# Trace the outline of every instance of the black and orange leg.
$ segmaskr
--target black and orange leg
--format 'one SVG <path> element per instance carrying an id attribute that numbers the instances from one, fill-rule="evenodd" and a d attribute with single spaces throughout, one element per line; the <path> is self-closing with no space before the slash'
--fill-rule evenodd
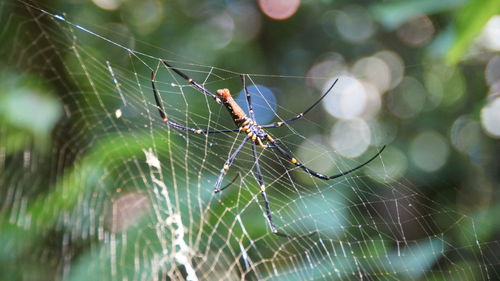
<path id="1" fill-rule="evenodd" d="M 330 93 L 332 89 L 338 81 L 338 79 L 336 79 L 324 94 L 315 102 L 308 108 L 306 110 L 299 114 L 293 117 L 286 120 L 260 126 L 263 128 L 272 128 L 281 127 L 282 125 L 290 123 L 297 120 L 301 118 L 316 106 Z"/>
<path id="2" fill-rule="evenodd" d="M 252 141 L 252 148 L 255 165 L 255 176 L 259 185 L 261 195 L 264 201 L 265 216 L 268 222 L 271 229 L 272 233 L 278 236 L 289 238 L 302 238 L 310 236 L 316 233 L 315 231 L 305 235 L 292 235 L 283 233 L 278 231 L 273 221 L 271 212 L 270 203 L 266 191 L 266 187 L 264 182 L 260 165 L 256 149 L 256 143 Z"/>
<path id="3" fill-rule="evenodd" d="M 369 159 L 363 163 L 351 169 L 329 176 L 324 175 L 320 173 L 314 171 L 304 165 L 291 155 L 291 153 L 286 150 L 279 144 L 275 141 L 271 141 L 272 145 L 269 147 L 275 148 L 286 158 L 293 164 L 304 170 L 307 173 L 315 177 L 325 180 L 329 180 L 341 177 L 349 174 L 365 166 L 371 162 L 375 159 L 382 153 L 386 146 L 385 145 L 373 156 Z"/>
<path id="4" fill-rule="evenodd" d="M 244 88 L 245 94 L 246 99 L 250 117 L 253 122 L 256 122 L 255 115 L 252 104 L 251 99 L 251 97 L 246 85 L 246 83 L 244 75 L 240 75 L 240 78 Z"/>
<path id="5" fill-rule="evenodd" d="M 195 88 L 195 89 L 204 94 L 215 100 L 218 104 L 222 103 L 220 99 L 217 95 L 214 94 L 199 83 L 194 80 L 176 68 L 172 66 L 167 62 L 165 60 L 161 60 L 162 63 L 169 69 L 170 69 L 185 80 Z"/>
<path id="6" fill-rule="evenodd" d="M 234 132 L 238 132 L 241 130 L 237 129 L 233 129 L 213 130 L 206 130 L 193 128 L 184 126 L 175 122 L 168 120 L 164 121 L 165 123 L 179 130 L 182 130 L 191 131 L 197 134 L 208 134 L 217 133 Z"/>
<path id="7" fill-rule="evenodd" d="M 153 71 L 152 73 L 151 79 L 152 83 L 152 87 L 156 104 L 158 110 L 161 118 L 166 124 L 175 128 L 181 130 L 191 131 L 197 134 L 221 133 L 228 132 L 237 132 L 240 130 L 238 129 L 234 129 L 212 130 L 206 130 L 193 128 L 185 126 L 169 120 L 168 119 L 161 104 L 161 103 L 158 92 L 155 85 L 155 75 Z"/>
<path id="8" fill-rule="evenodd" d="M 222 169 L 221 170 L 218 178 L 215 185 L 214 192 L 217 193 L 228 187 L 234 180 L 234 179 L 227 185 L 225 185 L 222 189 L 221 187 L 223 178 L 224 178 L 233 162 L 236 157 L 250 137 L 246 135 L 244 139 L 241 143 L 236 149 L 229 157 L 226 161 Z"/>

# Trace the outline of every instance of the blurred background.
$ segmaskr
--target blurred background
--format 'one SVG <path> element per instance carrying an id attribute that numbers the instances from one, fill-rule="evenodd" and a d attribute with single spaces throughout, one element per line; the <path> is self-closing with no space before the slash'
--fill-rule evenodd
<path id="1" fill-rule="evenodd" d="M 53 1 L 32 2 L 12 1 L 1 3 L 0 60 L 0 230 L 0 280 L 124 279 L 171 280 L 261 279 L 370 280 L 499 280 L 498 270 L 500 145 L 500 3 L 495 0 L 403 0 L 383 1 L 311 0 L 249 1 L 133 0 Z M 270 234 L 258 206 L 248 207 L 256 192 L 232 190 L 226 206 L 211 194 L 213 182 L 235 139 L 222 136 L 213 140 L 214 152 L 206 152 L 212 145 L 203 137 L 185 137 L 187 144 L 164 130 L 151 96 L 150 74 L 153 70 L 162 96 L 172 94 L 166 107 L 176 122 L 232 129 L 231 119 L 200 95 L 192 95 L 157 61 L 164 58 L 213 90 L 229 86 L 240 104 L 245 104 L 238 73 L 245 73 L 260 124 L 283 120 L 306 109 L 338 78 L 332 93 L 302 120 L 275 132 L 287 141 L 287 147 L 311 168 L 330 174 L 363 162 L 385 144 L 389 145 L 377 162 L 353 178 L 355 191 L 339 191 L 331 185 L 323 185 L 298 171 L 291 176 L 302 194 L 298 198 L 278 191 L 271 194 L 281 224 L 295 232 L 320 231 L 334 236 L 302 242 L 284 242 Z M 332 221 L 305 211 L 290 210 L 289 199 L 317 204 L 312 199 L 323 196 L 317 208 L 335 210 L 343 217 Z M 282 164 L 272 156 L 265 157 L 268 183 L 283 173 Z M 248 170 L 253 164 L 249 150 L 235 166 Z M 251 173 L 238 183 L 256 189 Z M 174 242 L 180 230 L 185 232 L 187 244 Z M 290 186 L 286 178 L 278 178 L 276 185 Z M 162 195 L 172 185 L 177 194 Z M 156 156 L 165 155 L 161 170 Z M 336 253 L 347 245 L 349 254 Z M 176 220 L 186 214 L 190 219 Z M 283 257 L 272 253 L 284 251 Z"/>

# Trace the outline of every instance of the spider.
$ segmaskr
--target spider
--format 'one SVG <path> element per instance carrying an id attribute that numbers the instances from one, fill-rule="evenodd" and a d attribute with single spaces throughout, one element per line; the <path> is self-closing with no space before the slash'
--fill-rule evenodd
<path id="1" fill-rule="evenodd" d="M 247 133 L 243 140 L 226 161 L 221 170 L 215 185 L 214 192 L 217 193 L 223 190 L 231 184 L 236 178 L 236 177 L 228 184 L 222 187 L 222 181 L 227 172 L 238 154 L 247 142 L 251 141 L 254 161 L 254 176 L 260 187 L 260 193 L 264 201 L 265 216 L 274 235 L 288 238 L 309 236 L 317 232 L 314 232 L 304 235 L 291 235 L 279 231 L 273 221 L 268 197 L 266 193 L 266 186 L 264 182 L 257 152 L 257 145 L 263 149 L 275 149 L 292 164 L 300 168 L 310 175 L 323 180 L 329 180 L 341 177 L 351 173 L 361 168 L 369 163 L 379 156 L 385 148 L 385 145 L 373 156 L 365 162 L 351 169 L 329 176 L 314 171 L 304 165 L 299 161 L 277 141 L 266 132 L 266 129 L 276 128 L 288 124 L 301 118 L 319 104 L 332 89 L 339 79 L 336 79 L 324 94 L 315 102 L 311 106 L 301 113 L 283 121 L 276 122 L 264 125 L 257 124 L 251 101 L 251 96 L 246 86 L 244 75 L 239 75 L 245 92 L 249 115 L 235 102 L 228 89 L 218 89 L 215 94 L 176 68 L 172 66 L 165 60 L 160 60 L 163 64 L 185 80 L 195 89 L 201 93 L 211 98 L 217 103 L 225 106 L 232 118 L 237 128 L 233 129 L 213 130 L 206 130 L 187 127 L 168 119 L 166 114 L 161 104 L 158 92 L 155 85 L 155 74 L 153 70 L 151 77 L 152 88 L 156 104 L 161 118 L 167 125 L 179 130 L 190 131 L 197 134 L 206 134 L 236 132 Z"/>

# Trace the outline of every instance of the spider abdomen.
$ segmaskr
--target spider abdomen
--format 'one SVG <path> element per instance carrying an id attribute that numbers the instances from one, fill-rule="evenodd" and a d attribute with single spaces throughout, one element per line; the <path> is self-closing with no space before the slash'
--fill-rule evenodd
<path id="1" fill-rule="evenodd" d="M 236 102 L 232 97 L 228 89 L 218 89 L 217 93 L 225 106 L 233 118 L 234 122 L 238 127 L 240 131 L 247 133 L 247 134 L 251 141 L 256 142 L 263 148 L 269 147 L 263 143 L 271 138 L 268 135 L 261 127 L 256 124 L 248 117 L 244 111 Z"/>
<path id="2" fill-rule="evenodd" d="M 239 126 L 248 119 L 245 112 L 244 111 L 236 102 L 232 97 L 229 90 L 227 89 L 220 89 L 216 91 L 224 105 L 227 109 L 233 118 L 234 122 Z"/>

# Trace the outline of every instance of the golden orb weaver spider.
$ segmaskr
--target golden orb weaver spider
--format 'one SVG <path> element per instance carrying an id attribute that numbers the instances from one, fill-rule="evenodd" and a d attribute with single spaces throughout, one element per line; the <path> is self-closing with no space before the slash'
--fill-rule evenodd
<path id="1" fill-rule="evenodd" d="M 322 101 L 335 85 L 339 79 L 336 79 L 324 94 L 315 102 L 311 106 L 301 113 L 286 120 L 263 125 L 257 124 L 252 106 L 250 94 L 247 89 L 244 76 L 240 75 L 246 97 L 249 113 L 249 117 L 244 111 L 236 102 L 232 97 L 228 89 L 220 89 L 216 91 L 217 95 L 213 93 L 197 82 L 164 60 L 160 60 L 163 64 L 185 80 L 196 90 L 215 100 L 219 104 L 223 104 L 230 114 L 237 128 L 235 129 L 213 130 L 206 130 L 187 127 L 168 119 L 166 114 L 161 104 L 158 92 L 155 85 L 155 74 L 153 71 L 151 76 L 152 88 L 156 104 L 163 122 L 170 126 L 179 130 L 191 131 L 197 134 L 206 134 L 230 132 L 244 132 L 246 135 L 241 143 L 226 161 L 221 170 L 215 185 L 214 192 L 218 193 L 230 185 L 234 179 L 228 184 L 222 187 L 222 181 L 227 172 L 238 154 L 242 149 L 247 141 L 251 141 L 254 161 L 255 177 L 260 187 L 260 193 L 264 201 L 265 215 L 273 234 L 283 237 L 306 237 L 316 233 L 315 231 L 305 235 L 292 235 L 284 233 L 278 231 L 273 221 L 269 202 L 256 149 L 258 144 L 263 149 L 271 148 L 275 149 L 290 162 L 303 170 L 310 175 L 323 180 L 329 180 L 344 176 L 353 172 L 368 164 L 380 155 L 385 148 L 385 145 L 373 156 L 363 163 L 353 168 L 343 172 L 329 176 L 316 172 L 305 166 L 294 157 L 265 131 L 265 129 L 276 128 L 300 119 Z"/>

